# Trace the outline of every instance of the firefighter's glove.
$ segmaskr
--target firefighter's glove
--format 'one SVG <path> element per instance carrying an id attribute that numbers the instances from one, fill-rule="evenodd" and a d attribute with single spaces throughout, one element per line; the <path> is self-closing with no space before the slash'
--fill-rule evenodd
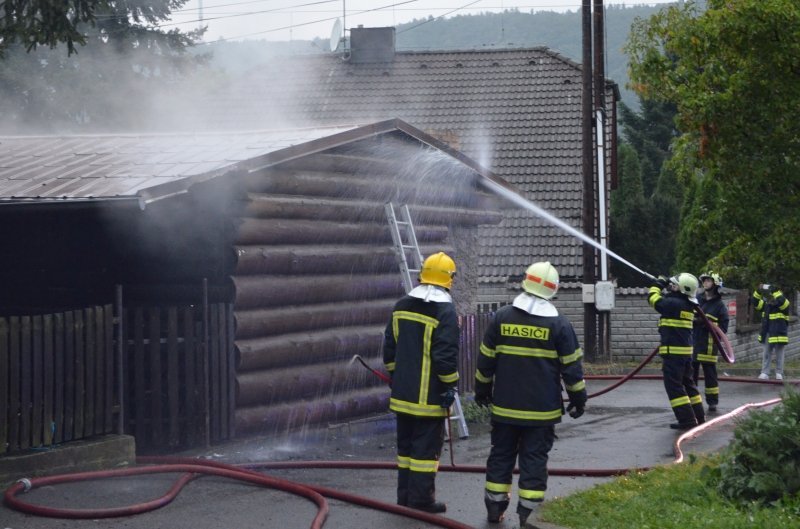
<path id="1" fill-rule="evenodd" d="M 489 393 L 484 394 L 480 394 L 476 393 L 474 400 L 477 405 L 483 407 L 489 407 L 492 403 L 492 399 Z"/>
<path id="2" fill-rule="evenodd" d="M 762 343 L 763 341 L 763 337 L 760 333 L 757 337 L 757 341 L 758 343 Z"/>
<path id="3" fill-rule="evenodd" d="M 581 417 L 584 413 L 584 403 L 578 403 L 570 402 L 566 409 L 569 415 L 574 419 Z"/>
<path id="4" fill-rule="evenodd" d="M 454 403 L 456 395 L 456 389 L 453 387 L 447 389 L 444 393 L 441 394 L 441 402 L 440 407 L 447 409 Z"/>
<path id="5" fill-rule="evenodd" d="M 659 278 L 655 278 L 653 282 L 653 285 L 658 287 L 663 290 L 663 289 L 668 288 L 667 287 L 669 283 L 669 279 L 665 276 L 661 275 L 657 277 Z"/>

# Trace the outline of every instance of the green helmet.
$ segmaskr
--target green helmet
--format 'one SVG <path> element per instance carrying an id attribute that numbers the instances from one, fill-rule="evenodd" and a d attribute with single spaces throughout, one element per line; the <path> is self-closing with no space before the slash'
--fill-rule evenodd
<path id="1" fill-rule="evenodd" d="M 678 286 L 678 291 L 691 299 L 693 299 L 699 286 L 698 279 L 693 275 L 689 273 L 681 273 L 670 278 L 670 282 Z"/>

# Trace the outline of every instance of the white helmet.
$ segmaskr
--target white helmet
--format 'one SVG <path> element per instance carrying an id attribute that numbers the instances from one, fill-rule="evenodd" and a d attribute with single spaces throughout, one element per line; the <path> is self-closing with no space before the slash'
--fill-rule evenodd
<path id="1" fill-rule="evenodd" d="M 534 263 L 527 268 L 525 277 L 522 282 L 522 287 L 526 292 L 549 301 L 556 293 L 559 287 L 559 276 L 557 271 L 551 263 L 546 261 Z"/>
<path id="2" fill-rule="evenodd" d="M 689 273 L 681 273 L 670 278 L 670 283 L 677 285 L 679 292 L 687 296 L 690 300 L 694 300 L 695 294 L 699 287 L 699 281 L 695 276 Z"/>

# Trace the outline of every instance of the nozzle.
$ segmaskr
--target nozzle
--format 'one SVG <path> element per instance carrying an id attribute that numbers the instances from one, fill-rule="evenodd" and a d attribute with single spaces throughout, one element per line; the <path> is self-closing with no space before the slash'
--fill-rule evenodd
<path id="1" fill-rule="evenodd" d="M 350 359 L 350 360 L 348 363 L 348 367 L 352 365 L 357 361 L 361 361 L 361 359 L 360 355 L 356 354 Z"/>

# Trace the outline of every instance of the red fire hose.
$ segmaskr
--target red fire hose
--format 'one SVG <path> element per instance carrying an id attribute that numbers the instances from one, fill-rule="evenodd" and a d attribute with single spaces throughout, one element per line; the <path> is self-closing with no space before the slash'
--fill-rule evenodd
<path id="1" fill-rule="evenodd" d="M 74 519 L 93 519 L 126 516 L 152 511 L 170 503 L 190 480 L 202 475 L 213 475 L 230 478 L 284 491 L 307 498 L 318 506 L 318 512 L 311 524 L 311 529 L 320 529 L 328 515 L 327 497 L 420 520 L 430 524 L 448 529 L 472 529 L 465 524 L 440 516 L 320 486 L 297 483 L 265 475 L 251 469 L 301 469 L 316 468 L 339 469 L 373 469 L 396 470 L 396 462 L 352 461 L 313 461 L 267 462 L 244 465 L 231 465 L 199 459 L 168 457 L 141 457 L 136 460 L 141 466 L 133 468 L 68 474 L 20 480 L 5 491 L 4 500 L 8 507 L 26 513 L 41 516 Z M 178 472 L 183 473 L 163 496 L 142 503 L 121 507 L 101 509 L 64 509 L 26 503 L 19 498 L 20 494 L 39 487 L 81 481 L 148 474 Z M 777 398 L 759 403 L 749 403 L 682 434 L 676 440 L 673 447 L 676 464 L 683 460 L 681 445 L 684 441 L 695 437 L 713 425 L 737 416 L 752 408 L 768 406 L 778 403 L 781 399 Z M 548 475 L 582 477 L 607 477 L 623 475 L 633 471 L 646 471 L 650 467 L 606 469 L 548 469 Z M 661 375 L 636 375 L 657 354 L 657 348 L 630 373 L 622 377 L 605 375 L 587 376 L 586 379 L 620 379 L 618 383 L 590 395 L 591 398 L 604 394 L 631 379 L 660 379 Z M 456 465 L 451 461 L 451 466 L 440 466 L 439 470 L 446 472 L 485 473 L 487 467 L 474 465 Z M 779 381 L 758 380 L 725 376 L 724 380 L 754 383 L 775 384 Z"/>

